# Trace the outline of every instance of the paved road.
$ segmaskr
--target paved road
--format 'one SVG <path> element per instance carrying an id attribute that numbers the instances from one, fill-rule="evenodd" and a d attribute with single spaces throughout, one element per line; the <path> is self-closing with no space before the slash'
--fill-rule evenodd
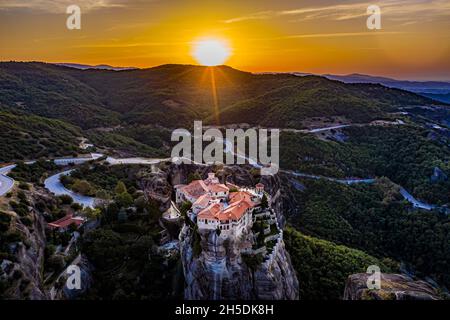
<path id="1" fill-rule="evenodd" d="M 360 178 L 344 179 L 340 179 L 329 177 L 315 175 L 292 171 L 284 170 L 280 170 L 280 171 L 299 177 L 314 179 L 325 179 L 329 181 L 350 185 L 355 184 L 361 183 L 365 183 L 370 184 L 375 182 L 375 179 L 371 178 Z M 425 203 L 420 201 L 415 198 L 402 187 L 400 187 L 400 192 L 404 199 L 411 203 L 414 207 L 424 209 L 429 211 L 437 208 L 437 206 Z M 252 159 L 250 159 L 244 155 L 238 154 L 234 152 L 233 144 L 228 140 L 224 138 L 225 148 L 224 152 L 230 152 L 234 155 L 249 161 L 249 164 L 255 168 L 259 169 L 262 167 L 257 162 Z M 328 130 L 348 127 L 351 125 L 341 125 L 337 126 L 307 130 L 307 132 L 311 133 L 315 133 Z"/>
<path id="2" fill-rule="evenodd" d="M 45 187 L 56 195 L 61 195 L 65 194 L 71 196 L 74 201 L 88 207 L 93 207 L 95 202 L 96 198 L 84 196 L 77 194 L 72 191 L 65 188 L 60 181 L 60 176 L 69 174 L 71 169 L 54 175 L 45 180 Z M 360 183 L 373 183 L 376 179 L 340 179 L 303 173 L 285 170 L 280 171 L 300 177 L 315 179 L 323 179 L 348 185 Z M 169 158 L 162 159 L 146 158 L 127 158 L 119 159 L 111 157 L 107 157 L 106 161 L 112 165 L 125 164 L 144 164 L 149 165 L 172 160 Z M 11 189 L 15 181 L 6 175 L 16 166 L 15 164 L 0 168 L 0 196 L 4 195 Z M 415 198 L 401 186 L 399 191 L 405 199 L 415 207 L 427 210 L 432 210 L 438 208 L 436 205 L 428 204 L 420 201 Z M 59 165 L 78 164 L 102 157 L 104 155 L 95 153 L 89 158 L 68 158 L 54 159 L 54 162 Z M 238 157 L 246 159 L 254 168 L 262 168 L 257 162 L 243 155 L 234 152 L 232 143 L 224 138 L 225 148 L 224 152 L 230 152 Z M 309 130 L 309 132 L 317 132 L 339 128 L 348 127 L 349 125 L 338 126 Z M 30 161 L 26 164 L 31 164 L 36 161 Z"/>
<path id="3" fill-rule="evenodd" d="M 11 165 L 0 168 L 0 196 L 4 196 L 5 194 L 9 192 L 14 185 L 14 180 L 6 175 L 17 166 L 13 164 Z M 102 156 L 101 154 L 92 154 L 92 157 L 78 158 L 64 158 L 54 159 L 55 164 L 60 165 L 79 164 L 96 159 Z M 24 164 L 32 164 L 37 161 L 28 161 Z"/>
<path id="4" fill-rule="evenodd" d="M 14 184 L 14 180 L 6 175 L 16 166 L 14 165 L 11 165 L 0 168 L 0 196 L 4 195 L 10 191 Z"/>
<path id="5" fill-rule="evenodd" d="M 77 203 L 81 204 L 86 207 L 94 207 L 95 198 L 91 197 L 80 195 L 64 187 L 64 186 L 60 181 L 60 177 L 63 175 L 68 175 L 73 170 L 68 170 L 63 172 L 56 174 L 46 179 L 44 183 L 45 187 L 51 192 L 58 196 L 61 195 L 68 195 Z"/>
<path id="6" fill-rule="evenodd" d="M 291 171 L 282 170 L 282 172 L 290 174 L 299 177 L 315 179 L 326 179 L 326 180 L 340 183 L 349 185 L 353 184 L 362 183 L 366 183 L 370 184 L 375 182 L 375 179 L 370 178 L 368 179 L 340 179 L 334 178 L 315 175 L 307 174 Z M 440 208 L 438 206 L 426 203 L 416 199 L 413 195 L 410 194 L 407 190 L 400 186 L 400 192 L 403 197 L 416 208 L 420 208 L 429 211 Z"/>
<path id="7" fill-rule="evenodd" d="M 143 158 L 138 157 L 136 158 L 126 158 L 120 159 L 109 157 L 107 157 L 106 161 L 112 165 L 127 164 L 143 164 L 147 165 L 158 164 L 158 163 L 172 160 L 169 158 L 163 159 Z"/>
<path id="8" fill-rule="evenodd" d="M 310 133 L 315 133 L 329 130 L 336 129 L 345 128 L 350 126 L 352 125 L 336 125 L 338 126 L 334 126 L 328 127 L 314 129 L 308 130 L 306 131 Z"/>
<path id="9" fill-rule="evenodd" d="M 427 210 L 432 210 L 438 208 L 436 205 L 433 205 L 422 202 L 416 199 L 407 191 L 402 187 L 400 187 L 400 192 L 404 198 L 408 201 L 415 207 Z"/>
<path id="10" fill-rule="evenodd" d="M 13 187 L 14 183 L 14 180 L 4 175 L 0 175 L 0 196 L 2 196 L 9 192 L 9 190 Z"/>
<path id="11" fill-rule="evenodd" d="M 316 175 L 308 174 L 292 171 L 285 170 L 281 170 L 281 172 L 282 172 L 293 175 L 299 177 L 314 179 L 318 180 L 319 179 L 325 179 L 329 181 L 336 182 L 349 185 L 351 184 L 364 183 L 370 184 L 375 182 L 375 179 L 371 178 L 363 179 L 357 178 L 341 179 L 335 178 Z"/>
<path id="12" fill-rule="evenodd" d="M 64 187 L 64 186 L 60 181 L 60 177 L 63 175 L 68 175 L 73 170 L 69 170 L 62 172 L 58 173 L 46 179 L 44 183 L 45 186 L 48 190 L 56 195 L 68 195 L 77 203 L 81 204 L 86 207 L 90 207 L 93 208 L 97 199 L 93 197 L 84 196 L 76 193 Z M 109 157 L 105 160 L 112 165 L 127 164 L 143 164 L 148 165 L 160 163 L 160 162 L 169 160 L 171 159 L 162 159 L 140 158 L 128 158 L 118 159 Z M 80 163 L 85 162 L 92 159 L 93 158 L 86 158 L 89 160 L 84 160 L 79 158 L 75 158 L 71 159 L 56 159 L 55 162 L 60 165 L 66 165 L 69 163 L 74 163 L 71 160 L 77 160 L 75 163 Z M 94 159 L 97 159 L 103 156 L 102 154 L 93 154 Z"/>

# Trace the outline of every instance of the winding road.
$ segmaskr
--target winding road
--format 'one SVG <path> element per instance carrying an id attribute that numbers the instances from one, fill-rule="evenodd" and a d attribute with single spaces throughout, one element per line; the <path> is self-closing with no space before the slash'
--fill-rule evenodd
<path id="1" fill-rule="evenodd" d="M 375 182 L 375 178 L 361 178 L 341 179 L 330 177 L 316 175 L 303 173 L 294 171 L 284 170 L 279 171 L 298 177 L 314 179 L 325 179 L 329 181 L 350 185 L 354 184 L 363 183 L 369 184 Z M 434 205 L 423 202 L 417 199 L 412 195 L 405 189 L 399 185 L 400 189 L 400 194 L 410 203 L 416 208 L 418 208 L 430 211 L 439 208 L 439 206 Z M 248 160 L 249 164 L 255 168 L 259 169 L 263 167 L 254 160 L 249 158 L 245 155 L 240 154 L 234 151 L 233 145 L 230 141 L 226 139 L 221 140 L 225 143 L 225 153 L 229 152 L 236 156 L 236 157 Z M 305 130 L 302 132 L 309 133 L 316 133 L 334 129 L 346 128 L 352 125 L 337 125 L 339 126 L 334 126 L 314 129 L 310 130 Z"/>
<path id="2" fill-rule="evenodd" d="M 44 182 L 45 187 L 51 192 L 57 195 L 68 195 L 77 203 L 81 204 L 86 207 L 94 208 L 96 201 L 97 203 L 97 198 L 86 196 L 81 195 L 74 192 L 64 187 L 59 178 L 63 175 L 68 175 L 74 169 L 61 172 L 47 178 Z M 157 164 L 164 161 L 171 160 L 169 159 L 163 159 L 141 158 L 128 158 L 118 159 L 111 157 L 107 157 L 106 161 L 112 165 L 129 164 L 143 164 L 148 165 Z M 91 160 L 93 159 L 97 159 L 103 156 L 102 154 L 93 154 L 91 158 L 86 158 Z M 60 161 L 60 159 L 56 159 L 54 163 L 61 165 L 65 165 L 69 163 Z M 78 163 L 87 161 L 78 161 Z"/>
<path id="3" fill-rule="evenodd" d="M 88 207 L 94 207 L 97 198 L 80 195 L 64 187 L 60 181 L 60 176 L 69 174 L 72 170 L 68 170 L 56 174 L 46 179 L 44 183 L 48 190 L 56 195 L 68 195 L 72 197 L 73 201 Z M 321 176 L 286 170 L 279 170 L 281 172 L 298 177 L 314 179 L 326 179 L 326 180 L 349 185 L 360 183 L 374 183 L 375 179 L 371 178 L 363 179 L 354 178 L 350 179 L 340 179 L 331 177 Z M 112 165 L 127 164 L 138 164 L 151 165 L 173 160 L 170 158 L 161 159 L 155 158 L 143 158 L 139 157 L 133 158 L 125 158 L 119 159 L 107 156 L 106 161 Z M 13 164 L 0 168 L 0 196 L 4 195 L 14 186 L 14 180 L 6 175 L 17 165 Z M 400 192 L 403 197 L 415 207 L 430 211 L 439 207 L 435 205 L 425 203 L 416 199 L 406 190 L 400 186 Z M 54 159 L 55 164 L 60 165 L 79 164 L 100 158 L 104 154 L 92 153 L 91 157 L 81 158 L 64 158 Z M 231 152 L 235 156 L 246 160 L 254 167 L 260 169 L 262 166 L 252 159 L 249 159 L 247 156 L 234 152 L 233 144 L 226 139 L 221 140 L 225 143 L 225 153 Z M 347 127 L 351 125 L 341 125 L 329 127 L 308 130 L 307 132 L 314 133 L 335 129 Z M 35 161 L 28 161 L 27 164 L 33 163 Z"/>
<path id="4" fill-rule="evenodd" d="M 9 190 L 13 187 L 14 183 L 13 179 L 7 176 L 7 174 L 16 166 L 14 165 L 10 165 L 5 167 L 0 168 L 0 196 L 2 196 L 9 192 Z"/>
<path id="5" fill-rule="evenodd" d="M 69 195 L 75 202 L 80 204 L 84 206 L 93 208 L 96 199 L 92 197 L 84 196 L 76 193 L 64 187 L 64 186 L 60 181 L 60 177 L 64 175 L 68 175 L 74 169 L 68 170 L 54 175 L 46 179 L 44 182 L 45 187 L 51 192 L 57 196 L 62 195 Z"/>

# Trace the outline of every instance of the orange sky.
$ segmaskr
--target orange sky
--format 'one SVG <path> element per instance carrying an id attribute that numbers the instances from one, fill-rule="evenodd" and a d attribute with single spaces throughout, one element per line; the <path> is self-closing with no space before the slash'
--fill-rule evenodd
<path id="1" fill-rule="evenodd" d="M 389 76 L 402 79 L 423 79 L 450 80 L 450 0 L 388 0 L 369 2 L 362 1 L 284 0 L 271 1 L 259 0 L 233 1 L 147 0 L 0 0 L 0 60 L 32 60 L 52 62 L 66 62 L 123 66 L 149 67 L 167 63 L 196 63 L 191 54 L 193 42 L 202 37 L 216 37 L 229 42 L 233 52 L 227 64 L 239 69 L 251 71 L 292 71 L 335 74 L 360 73 Z M 65 11 L 68 4 L 79 4 L 82 10 L 82 30 L 68 30 L 65 25 L 67 16 Z M 369 4 L 378 4 L 382 11 L 382 29 L 373 31 L 366 28 L 366 9 Z"/>

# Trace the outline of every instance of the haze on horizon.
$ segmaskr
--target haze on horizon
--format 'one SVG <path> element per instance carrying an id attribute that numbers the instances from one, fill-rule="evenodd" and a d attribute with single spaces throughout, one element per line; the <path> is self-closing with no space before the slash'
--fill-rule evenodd
<path id="1" fill-rule="evenodd" d="M 415 80 L 450 80 L 450 2 L 446 0 L 383 0 L 379 1 L 281 0 L 276 1 L 258 0 L 236 1 L 180 0 L 31 0 L 26 2 L 19 0 L 0 0 L 0 60 L 37 61 L 91 64 L 106 64 L 118 66 L 150 67 L 168 63 L 197 64 L 191 54 L 193 42 L 205 37 L 224 39 L 230 43 L 232 54 L 226 64 L 238 69 L 255 72 L 284 72 L 295 71 L 322 74 L 326 73 L 337 74 L 359 73 Z M 67 30 L 66 25 L 66 7 L 71 4 L 80 5 L 82 12 L 82 30 Z M 368 30 L 366 26 L 367 7 L 372 4 L 380 5 L 382 14 L 382 30 Z"/>

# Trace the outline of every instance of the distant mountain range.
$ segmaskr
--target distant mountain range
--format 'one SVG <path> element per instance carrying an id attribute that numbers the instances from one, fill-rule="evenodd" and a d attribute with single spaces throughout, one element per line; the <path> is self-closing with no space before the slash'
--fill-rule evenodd
<path id="1" fill-rule="evenodd" d="M 323 74 L 321 75 L 308 73 L 294 72 L 292 74 L 299 76 L 322 76 L 332 80 L 340 81 L 346 83 L 361 83 L 380 84 L 387 87 L 400 89 L 416 93 L 435 100 L 446 103 L 450 103 L 450 82 L 430 81 L 415 81 L 399 80 L 391 78 L 354 73 L 353 74 L 343 75 Z M 135 67 L 116 67 L 104 64 L 96 65 L 91 65 L 71 63 L 55 63 L 55 65 L 69 67 L 82 70 L 94 69 L 99 70 L 111 70 L 115 71 L 132 70 L 139 69 Z M 277 74 L 275 73 L 262 73 L 265 74 Z"/>
<path id="2" fill-rule="evenodd" d="M 78 64 L 74 63 L 54 63 L 55 65 L 69 67 L 82 70 L 92 69 L 103 70 L 111 70 L 115 71 L 130 70 L 136 69 L 138 68 L 132 67 L 115 67 L 108 65 L 105 64 L 95 65 Z"/>
<path id="3" fill-rule="evenodd" d="M 147 69 L 136 69 L 117 72 L 106 70 L 82 69 L 42 63 L 1 62 L 0 67 L 0 105 L 14 109 L 18 109 L 36 115 L 63 120 L 85 129 L 96 127 L 109 127 L 121 124 L 158 125 L 170 128 L 191 126 L 194 120 L 202 120 L 211 124 L 217 123 L 226 124 L 246 122 L 250 124 L 284 128 L 303 128 L 302 121 L 306 118 L 340 116 L 352 122 L 366 122 L 382 117 L 405 106 L 433 104 L 433 100 L 405 91 L 374 84 L 348 84 L 318 76 L 299 77 L 291 74 L 277 74 L 263 75 L 240 71 L 226 66 L 221 66 L 214 69 L 219 106 L 215 106 L 212 92 L 210 68 L 190 65 L 164 65 Z"/>
<path id="4" fill-rule="evenodd" d="M 450 103 L 450 82 L 426 81 L 414 81 L 398 80 L 390 78 L 360 74 L 354 73 L 356 74 L 343 75 L 323 74 L 322 76 L 332 80 L 340 81 L 346 83 L 365 83 L 380 84 L 387 87 L 400 89 L 412 92 L 443 102 Z M 295 72 L 292 74 L 299 76 L 306 76 L 312 74 Z"/>

